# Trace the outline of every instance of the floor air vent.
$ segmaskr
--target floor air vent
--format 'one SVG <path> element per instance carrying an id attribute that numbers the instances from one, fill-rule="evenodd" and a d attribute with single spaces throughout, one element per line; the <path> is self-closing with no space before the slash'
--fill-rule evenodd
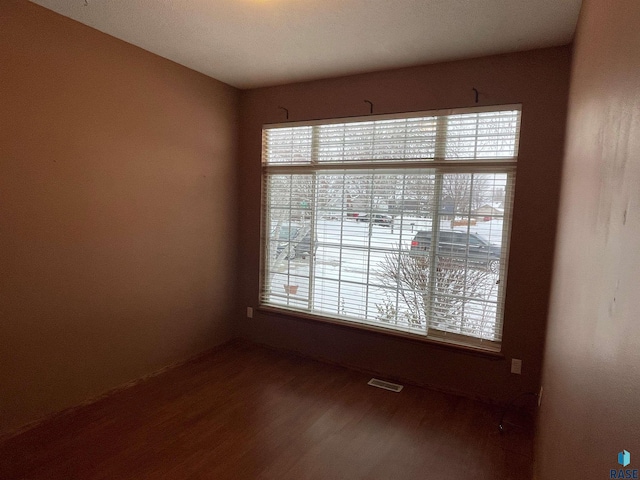
<path id="1" fill-rule="evenodd" d="M 403 388 L 403 386 L 378 379 L 372 378 L 367 384 L 373 386 L 380 388 L 388 390 L 395 392 L 400 392 Z"/>

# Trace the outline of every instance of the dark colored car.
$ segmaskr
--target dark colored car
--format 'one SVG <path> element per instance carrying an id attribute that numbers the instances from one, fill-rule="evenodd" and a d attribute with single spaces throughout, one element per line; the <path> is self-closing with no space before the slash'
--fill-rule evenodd
<path id="1" fill-rule="evenodd" d="M 492 244 L 479 234 L 461 232 L 450 230 L 439 230 L 438 237 L 437 255 L 441 257 L 446 257 L 456 259 L 464 263 L 466 259 L 470 263 L 484 267 L 494 273 L 498 273 L 500 264 L 501 252 L 501 247 Z M 430 252 L 432 235 L 432 231 L 419 231 L 415 236 L 411 243 L 410 255 L 425 255 Z"/>
<path id="2" fill-rule="evenodd" d="M 374 214 L 370 215 L 366 214 L 364 215 L 360 215 L 355 218 L 357 222 L 371 222 L 378 225 L 385 226 L 391 226 L 393 221 L 392 217 L 386 215 L 378 214 Z"/>
<path id="3" fill-rule="evenodd" d="M 284 225 L 280 227 L 278 235 L 276 251 L 276 255 L 280 255 L 281 252 L 286 249 L 289 251 L 285 257 L 291 260 L 297 257 L 305 258 L 310 255 L 312 247 L 311 246 L 311 234 L 309 228 L 296 225 Z M 317 249 L 317 237 L 314 242 L 313 251 L 314 256 Z M 304 234 L 300 231 L 303 227 L 308 231 Z"/>

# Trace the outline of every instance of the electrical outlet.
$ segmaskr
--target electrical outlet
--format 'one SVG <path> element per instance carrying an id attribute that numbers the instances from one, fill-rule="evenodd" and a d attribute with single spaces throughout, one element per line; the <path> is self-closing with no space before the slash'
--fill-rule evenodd
<path id="1" fill-rule="evenodd" d="M 521 374 L 522 366 L 522 360 L 520 359 L 512 359 L 511 366 L 511 373 L 516 374 Z"/>
<path id="2" fill-rule="evenodd" d="M 247 311 L 246 312 L 247 318 L 253 318 L 253 308 L 251 307 L 247 307 Z"/>
<path id="3" fill-rule="evenodd" d="M 542 406 L 541 405 L 542 398 L 543 392 L 543 387 L 541 386 L 539 391 L 538 398 L 538 407 Z"/>

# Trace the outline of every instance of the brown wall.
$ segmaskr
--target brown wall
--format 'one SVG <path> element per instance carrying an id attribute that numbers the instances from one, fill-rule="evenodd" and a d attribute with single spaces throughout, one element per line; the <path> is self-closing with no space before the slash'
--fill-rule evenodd
<path id="1" fill-rule="evenodd" d="M 569 47 L 549 49 L 277 87 L 243 91 L 241 98 L 240 177 L 239 205 L 244 221 L 239 224 L 239 271 L 242 288 L 238 297 L 237 315 L 244 318 L 246 306 L 256 306 L 258 297 L 260 245 L 260 156 L 262 123 L 284 122 L 284 113 L 278 106 L 288 107 L 291 121 L 367 114 L 366 98 L 375 104 L 375 113 L 383 113 L 474 106 L 473 86 L 479 90 L 481 105 L 523 103 L 522 130 L 514 215 L 503 349 L 506 359 L 492 360 L 422 343 L 351 328 L 259 312 L 254 319 L 240 320 L 239 335 L 252 340 L 384 374 L 388 376 L 503 401 L 522 391 L 537 390 L 539 385 L 554 241 L 570 60 Z M 523 376 L 511 375 L 509 363 L 512 357 L 523 359 Z"/>
<path id="2" fill-rule="evenodd" d="M 0 6 L 0 420 L 0 434 L 46 414 L 76 404 L 123 383 L 222 343 L 232 336 L 228 305 L 235 276 L 235 154 L 238 100 L 237 90 L 25 1 L 4 0 Z"/>
<path id="3" fill-rule="evenodd" d="M 537 455 L 537 472 L 540 479 L 592 479 L 609 478 L 609 470 L 617 467 L 616 454 L 624 449 L 632 453 L 629 469 L 640 468 L 640 209 L 640 5 L 637 0 L 589 0 L 584 3 L 577 34 L 570 92 L 566 155 L 562 187 L 558 238 L 543 380 L 544 391 L 540 413 Z"/>

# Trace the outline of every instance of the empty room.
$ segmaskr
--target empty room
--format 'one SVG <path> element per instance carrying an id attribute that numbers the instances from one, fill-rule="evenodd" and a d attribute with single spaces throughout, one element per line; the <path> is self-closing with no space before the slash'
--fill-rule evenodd
<path id="1" fill-rule="evenodd" d="M 640 3 L 634 0 L 449 0 L 127 0 L 3 0 L 0 4 L 0 479 L 453 479 L 522 480 L 638 478 L 640 447 L 640 112 Z"/>

